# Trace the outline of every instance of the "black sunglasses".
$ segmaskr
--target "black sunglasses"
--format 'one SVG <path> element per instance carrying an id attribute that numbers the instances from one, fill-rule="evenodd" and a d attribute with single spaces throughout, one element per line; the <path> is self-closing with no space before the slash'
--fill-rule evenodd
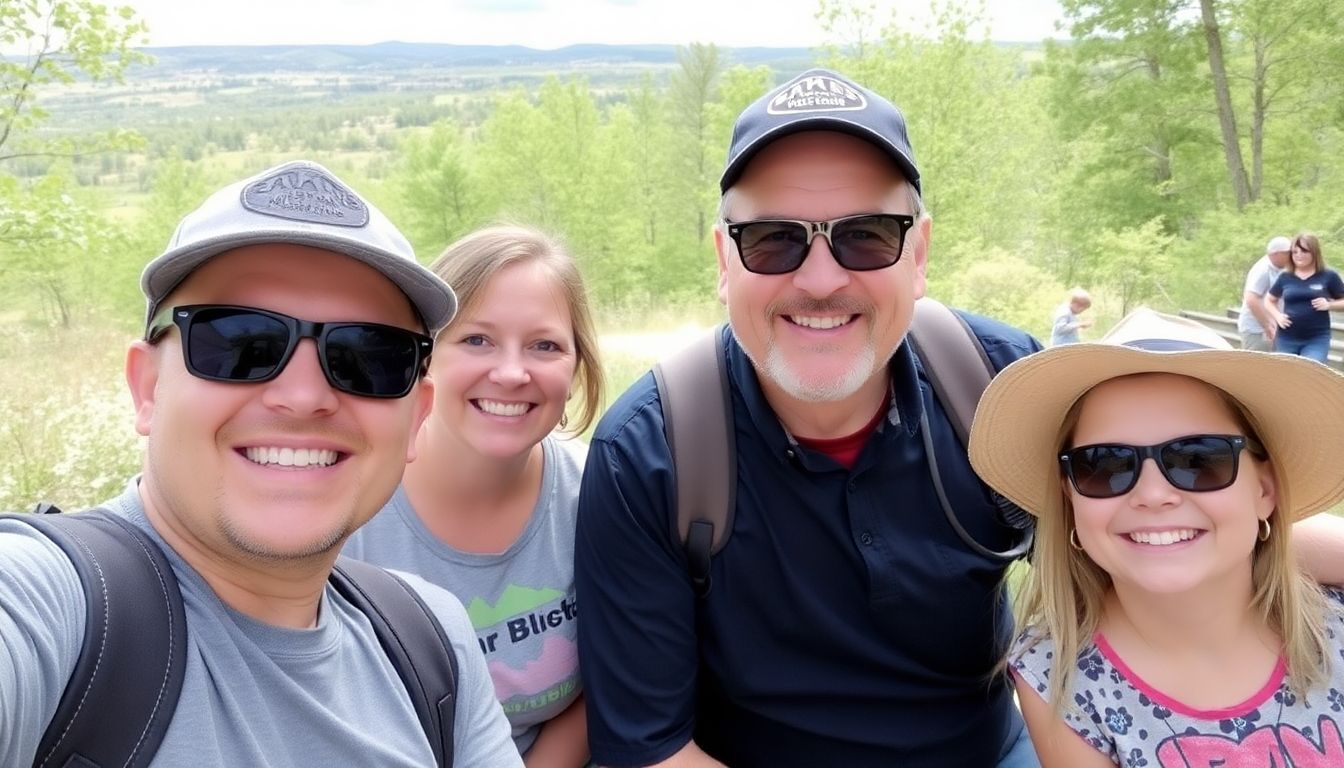
<path id="1" fill-rule="evenodd" d="M 1098 444 L 1075 447 L 1060 454 L 1059 459 L 1062 469 L 1080 495 L 1092 498 L 1110 498 L 1126 494 L 1136 485 L 1143 462 L 1149 458 L 1154 459 L 1162 474 L 1172 486 L 1184 491 L 1205 492 L 1224 489 L 1236 481 L 1241 449 L 1248 449 L 1256 456 L 1263 456 L 1263 448 L 1252 439 L 1237 435 L 1191 435 L 1148 446 L 1139 446 L 1120 444 Z"/>
<path id="2" fill-rule="evenodd" d="M 726 222 L 729 236 L 736 243 L 743 266 L 750 272 L 758 274 L 784 274 L 798 269 L 804 262 L 817 235 L 825 237 L 837 262 L 846 269 L 856 271 L 871 271 L 895 265 L 902 254 L 906 233 L 913 227 L 915 219 L 911 215 L 882 213 L 850 216 L 824 221 L 767 219 L 743 222 Z"/>
<path id="3" fill-rule="evenodd" d="M 225 382 L 256 383 L 272 380 L 285 368 L 301 338 L 313 338 L 317 344 L 319 364 L 333 389 L 359 396 L 379 398 L 399 398 L 408 394 L 425 369 L 434 343 L 430 337 L 400 327 L 364 322 L 312 322 L 261 309 L 223 305 L 190 305 L 162 309 L 150 324 L 145 339 L 156 343 L 173 324 L 181 330 L 184 361 L 189 372 L 202 379 Z"/>

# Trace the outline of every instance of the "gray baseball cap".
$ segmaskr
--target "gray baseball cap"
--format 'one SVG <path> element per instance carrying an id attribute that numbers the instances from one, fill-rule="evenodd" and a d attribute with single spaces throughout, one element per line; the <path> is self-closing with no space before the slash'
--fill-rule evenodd
<path id="1" fill-rule="evenodd" d="M 347 255 L 381 272 L 407 296 L 431 334 L 448 324 L 456 312 L 456 295 L 444 281 L 418 261 L 408 240 L 382 213 L 321 165 L 306 160 L 280 164 L 248 179 L 230 185 L 211 195 L 202 205 L 181 220 L 164 253 L 146 265 L 140 283 L 147 300 L 147 323 L 153 319 L 161 301 L 206 260 L 226 251 L 252 245 L 279 243 L 309 246 Z"/>
<path id="2" fill-rule="evenodd" d="M 731 138 L 726 166 L 720 181 L 721 191 L 726 191 L 737 182 L 756 153 L 775 140 L 801 131 L 822 130 L 843 132 L 870 142 L 889 155 L 911 185 L 920 191 L 920 176 L 909 140 L 905 119 L 899 109 L 887 99 L 833 71 L 817 68 L 806 71 L 768 93 L 747 107 L 736 120 Z"/>
<path id="3" fill-rule="evenodd" d="M 1277 236 L 1269 240 L 1266 247 L 1266 254 L 1280 252 L 1288 252 L 1292 249 L 1292 244 L 1289 238 L 1282 236 Z"/>

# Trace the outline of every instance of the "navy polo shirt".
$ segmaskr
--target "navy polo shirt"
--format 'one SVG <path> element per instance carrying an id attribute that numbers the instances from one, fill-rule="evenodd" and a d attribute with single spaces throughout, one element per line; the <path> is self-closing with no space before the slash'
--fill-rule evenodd
<path id="1" fill-rule="evenodd" d="M 675 528 L 674 482 L 657 391 L 650 374 L 637 381 L 604 415 L 592 439 L 581 493 L 576 548 L 576 588 L 583 610 L 578 642 L 593 760 L 607 766 L 647 765 L 665 759 L 692 740 L 727 765 L 991 766 L 1022 728 L 1007 681 L 989 675 L 1011 635 L 1011 618 L 1001 586 L 1005 565 L 976 554 L 958 537 L 941 510 L 931 481 L 919 425 L 921 412 L 927 410 L 940 471 L 961 523 L 978 541 L 997 551 L 1013 547 L 1016 537 L 996 522 L 995 511 L 907 344 L 899 348 L 890 365 L 893 397 L 890 408 L 851 470 L 792 441 L 775 416 L 741 347 L 726 333 L 739 466 L 732 537 L 711 563 L 712 591 L 702 600 L 694 595 Z M 998 369 L 1040 348 L 1028 335 L 985 318 L 963 314 Z"/>

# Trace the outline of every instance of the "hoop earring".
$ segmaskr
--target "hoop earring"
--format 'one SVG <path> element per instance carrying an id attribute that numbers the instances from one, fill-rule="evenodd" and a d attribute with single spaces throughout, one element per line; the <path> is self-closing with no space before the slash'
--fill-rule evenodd
<path id="1" fill-rule="evenodd" d="M 561 429 L 567 428 L 568 422 L 568 413 L 563 413 L 559 420 L 558 425 Z"/>
<path id="2" fill-rule="evenodd" d="M 1262 542 L 1266 541 L 1270 538 L 1271 532 L 1271 525 L 1268 518 L 1259 520 L 1259 528 L 1257 536 L 1258 540 Z"/>
<path id="3" fill-rule="evenodd" d="M 1079 540 L 1076 528 L 1070 528 L 1069 543 L 1075 549 L 1080 551 L 1084 549 Z"/>

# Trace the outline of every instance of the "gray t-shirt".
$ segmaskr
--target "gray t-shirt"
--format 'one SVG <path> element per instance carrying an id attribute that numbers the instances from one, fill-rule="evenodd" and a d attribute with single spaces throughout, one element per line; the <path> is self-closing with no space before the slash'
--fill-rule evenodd
<path id="1" fill-rule="evenodd" d="M 188 626 L 185 676 L 177 708 L 162 744 L 151 765 L 217 768 L 245 766 L 303 767 L 349 765 L 418 768 L 433 764 L 432 754 L 401 680 L 382 650 L 366 617 L 327 586 L 323 596 L 316 628 L 298 630 L 262 624 L 224 605 L 197 573 L 166 545 L 148 523 L 133 479 L 125 493 L 104 505 L 147 531 L 164 550 L 180 584 Z M 0 521 L 0 686 L 0 766 L 29 766 L 80 652 L 87 612 L 78 575 L 60 548 L 30 527 L 16 521 Z M 459 670 L 454 736 L 456 766 L 520 766 L 520 761 L 509 740 L 507 723 L 495 700 L 485 665 L 472 643 L 470 627 L 460 603 L 449 594 L 411 575 L 404 576 L 436 614 L 455 649 Z"/>
<path id="2" fill-rule="evenodd" d="M 1250 309 L 1244 295 L 1247 291 L 1263 298 L 1282 270 L 1276 269 L 1270 261 L 1268 256 L 1263 256 L 1255 263 L 1248 272 L 1245 281 L 1243 292 L 1243 299 L 1238 317 L 1238 332 L 1243 333 L 1265 333 L 1263 328 Z"/>
<path id="3" fill-rule="evenodd" d="M 1079 736 L 1118 765 L 1157 768 L 1188 768 L 1212 766 L 1344 766 L 1344 633 L 1344 592 L 1329 588 L 1326 653 L 1332 670 L 1328 681 L 1299 698 L 1289 686 L 1287 672 L 1282 661 L 1259 691 L 1242 703 L 1221 710 L 1198 710 L 1166 695 L 1136 676 L 1100 636 L 1078 654 L 1071 690 L 1065 693 L 1063 719 Z M 1053 644 L 1048 638 L 1019 655 L 1032 630 L 1025 631 L 1015 646 L 1013 670 L 1045 699 L 1054 653 Z"/>
<path id="4" fill-rule="evenodd" d="M 456 595 L 465 604 L 520 753 L 527 752 L 544 723 L 566 709 L 581 693 L 577 653 L 577 607 L 574 588 L 574 542 L 578 493 L 587 447 L 582 441 L 547 438 L 543 441 L 543 471 L 540 496 L 524 532 L 504 551 L 495 555 L 466 552 L 447 546 L 423 525 L 401 486 L 380 513 L 348 540 L 343 554 L 383 566 L 417 574 Z"/>

